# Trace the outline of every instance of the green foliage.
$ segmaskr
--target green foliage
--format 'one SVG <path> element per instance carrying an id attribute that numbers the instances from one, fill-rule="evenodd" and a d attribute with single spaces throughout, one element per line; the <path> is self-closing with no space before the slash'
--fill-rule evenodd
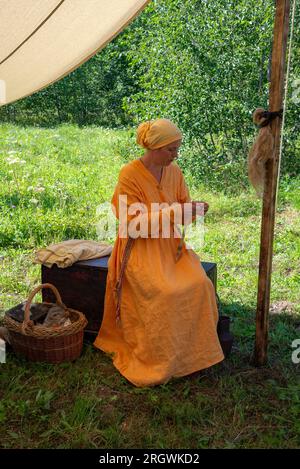
<path id="1" fill-rule="evenodd" d="M 113 185 L 116 181 L 117 175 L 113 168 L 119 167 L 120 158 L 114 148 L 121 135 L 125 133 L 121 131 L 113 133 L 93 127 L 85 128 L 81 132 L 74 126 L 63 125 L 56 130 L 27 128 L 23 129 L 6 125 L 1 127 L 0 152 L 0 172 L 1 176 L 0 201 L 1 224 L 0 229 L 0 246 L 25 248 L 71 238 L 87 238 L 96 237 L 96 207 L 101 203 L 109 200 L 110 194 L 107 187 L 108 180 Z"/>
<path id="2" fill-rule="evenodd" d="M 54 126 L 65 122 L 77 124 L 81 126 L 95 124 L 111 128 L 120 127 L 128 123 L 128 117 L 122 107 L 122 99 L 136 91 L 136 86 L 131 76 L 127 64 L 125 52 L 127 46 L 120 37 L 117 41 L 108 44 L 104 50 L 97 54 L 87 62 L 60 81 L 20 101 L 0 109 L 0 120 L 17 123 L 21 125 Z"/>
<path id="3" fill-rule="evenodd" d="M 252 112 L 258 107 L 268 108 L 268 97 L 274 14 L 274 0 L 239 0 L 234 2 L 226 0 L 153 0 L 141 14 L 119 35 L 98 54 L 62 80 L 34 95 L 0 109 L 0 120 L 27 125 L 51 126 L 67 122 L 82 126 L 95 124 L 110 128 L 131 126 L 143 120 L 160 117 L 168 117 L 176 121 L 184 133 L 184 156 L 181 163 L 197 184 L 201 182 L 208 184 L 216 190 L 242 191 L 248 186 L 246 166 L 247 155 L 256 133 L 252 120 Z M 298 101 L 300 85 L 300 9 L 298 4 L 295 24 L 281 172 L 293 177 L 300 173 L 300 106 Z M 132 158 L 132 147 L 129 142 L 120 144 L 128 159 Z"/>
<path id="4" fill-rule="evenodd" d="M 140 87 L 139 92 L 127 98 L 125 105 L 136 121 L 164 116 L 173 119 L 184 130 L 186 153 L 182 164 L 195 178 L 220 190 L 226 186 L 235 191 L 237 185 L 241 190 L 247 186 L 246 158 L 255 134 L 251 114 L 256 107 L 268 107 L 268 93 L 270 74 L 270 64 L 274 11 L 274 2 L 258 0 L 231 2 L 220 0 L 210 2 L 194 0 L 180 1 L 176 0 L 151 2 L 147 16 L 141 16 L 138 30 L 138 40 L 133 42 L 129 55 L 130 63 Z M 299 125 L 299 107 L 289 98 L 282 172 L 297 175 L 300 170 L 299 132 L 295 132 Z M 290 81 L 290 91 L 293 82 L 299 75 L 299 54 L 300 40 L 299 29 L 300 11 L 297 11 Z"/>

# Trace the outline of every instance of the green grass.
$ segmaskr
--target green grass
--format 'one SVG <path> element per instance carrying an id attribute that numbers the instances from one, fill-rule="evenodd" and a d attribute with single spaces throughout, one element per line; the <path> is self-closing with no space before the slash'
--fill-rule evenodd
<path id="1" fill-rule="evenodd" d="M 261 204 L 252 191 L 234 196 L 214 192 L 205 186 L 190 187 L 193 198 L 209 201 L 210 208 L 205 221 L 205 244 L 197 250 L 202 260 L 218 262 L 218 289 L 223 313 L 231 316 L 235 342 L 233 353 L 223 363 L 190 377 L 174 380 L 165 385 L 146 389 L 138 389 L 129 384 L 114 368 L 109 358 L 85 342 L 82 357 L 72 364 L 51 365 L 26 362 L 9 351 L 6 364 L 1 364 L 0 391 L 0 441 L 3 448 L 253 448 L 300 447 L 300 399 L 299 366 L 291 362 L 292 341 L 300 337 L 299 279 L 300 274 L 299 215 L 300 205 L 299 180 L 285 180 L 281 182 L 275 230 L 271 301 L 269 357 L 268 365 L 259 369 L 251 365 L 255 332 L 255 315 L 259 249 Z M 0 128 L 0 217 L 0 316 L 8 308 L 26 299 L 33 287 L 40 283 L 40 266 L 33 264 L 34 250 L 53 242 L 71 238 L 96 239 L 96 205 L 110 199 L 121 166 L 135 154 L 132 132 L 107 130 L 94 127 L 79 129 L 74 126 L 62 126 L 55 129 L 21 128 L 3 124 Z M 26 161 L 8 164 L 7 157 Z M 286 309 L 278 313 L 284 300 Z"/>

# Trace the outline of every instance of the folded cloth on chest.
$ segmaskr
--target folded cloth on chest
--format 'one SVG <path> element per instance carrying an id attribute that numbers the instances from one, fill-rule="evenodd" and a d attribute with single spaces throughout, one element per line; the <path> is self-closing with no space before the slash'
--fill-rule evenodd
<path id="1" fill-rule="evenodd" d="M 57 264 L 58 267 L 65 268 L 80 260 L 84 260 L 93 259 L 110 255 L 112 251 L 112 246 L 107 243 L 90 240 L 82 240 L 74 239 L 72 240 L 68 240 L 57 244 L 53 244 L 43 249 L 38 250 L 35 254 L 35 258 L 34 262 L 42 264 L 48 267 L 52 267 L 53 264 Z"/>

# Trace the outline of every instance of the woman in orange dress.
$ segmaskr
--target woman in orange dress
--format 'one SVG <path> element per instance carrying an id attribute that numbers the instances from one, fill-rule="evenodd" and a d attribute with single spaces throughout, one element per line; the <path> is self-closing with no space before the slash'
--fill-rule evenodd
<path id="1" fill-rule="evenodd" d="M 171 377 L 180 377 L 211 366 L 223 360 L 224 356 L 218 339 L 217 328 L 218 315 L 214 287 L 211 281 L 207 276 L 196 253 L 178 238 L 176 227 L 182 216 L 183 203 L 190 211 L 190 215 L 196 217 L 196 203 L 191 201 L 183 175 L 175 160 L 183 137 L 177 126 L 167 119 L 158 119 L 141 124 L 137 131 L 137 142 L 146 149 L 144 156 L 131 162 L 121 169 L 118 182 L 112 200 L 116 215 L 120 221 L 119 232 L 109 261 L 103 321 L 94 345 L 105 352 L 113 354 L 113 364 L 126 379 L 137 386 L 150 386 L 167 382 Z M 165 233 L 166 219 L 172 229 Z M 133 243 L 128 251 L 128 239 Z M 124 270 L 124 260 L 126 256 L 128 261 Z M 176 257 L 181 246 L 180 257 Z"/>

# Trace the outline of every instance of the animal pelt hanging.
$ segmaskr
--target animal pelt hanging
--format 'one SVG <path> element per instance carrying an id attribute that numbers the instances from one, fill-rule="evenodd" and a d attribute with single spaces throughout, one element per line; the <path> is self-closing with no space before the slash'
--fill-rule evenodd
<path id="1" fill-rule="evenodd" d="M 274 137 L 269 126 L 270 122 L 273 118 L 281 116 L 281 111 L 277 112 L 272 112 L 266 111 L 261 108 L 257 108 L 253 114 L 253 121 L 260 129 L 257 137 L 248 155 L 248 177 L 256 192 L 259 197 L 263 197 L 263 191 L 265 178 L 266 164 L 267 160 L 274 158 L 275 146 L 274 141 Z"/>

